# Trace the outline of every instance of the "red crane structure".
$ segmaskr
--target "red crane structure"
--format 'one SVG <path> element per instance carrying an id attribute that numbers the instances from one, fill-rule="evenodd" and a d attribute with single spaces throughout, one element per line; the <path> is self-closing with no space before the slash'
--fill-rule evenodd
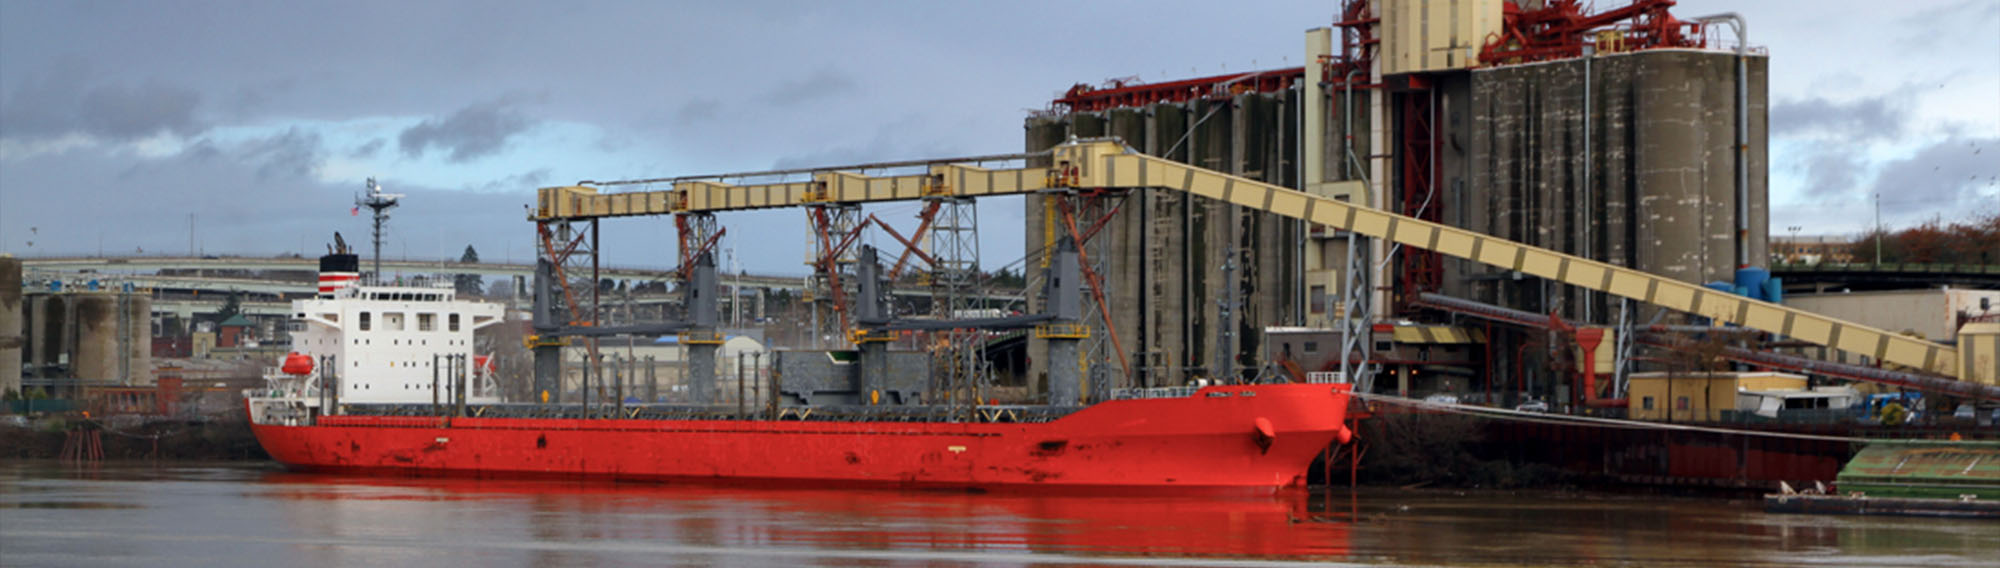
<path id="1" fill-rule="evenodd" d="M 1677 3 L 1673 0 L 1637 0 L 1628 5 L 1596 14 L 1585 15 L 1579 0 L 1549 0 L 1542 9 L 1524 10 L 1511 1 L 1503 3 L 1501 32 L 1487 38 L 1480 52 L 1480 62 L 1485 65 L 1504 65 L 1578 57 L 1584 54 L 1584 47 L 1589 44 L 1598 52 L 1616 52 L 1669 47 L 1703 47 L 1702 24 L 1677 20 L 1668 10 Z"/>

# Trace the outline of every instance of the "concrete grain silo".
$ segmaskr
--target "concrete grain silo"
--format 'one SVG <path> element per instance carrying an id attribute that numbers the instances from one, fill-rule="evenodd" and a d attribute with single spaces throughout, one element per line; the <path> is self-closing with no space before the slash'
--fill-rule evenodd
<path id="1" fill-rule="evenodd" d="M 16 257 L 0 255 L 0 392 L 19 392 L 21 388 L 21 371 L 25 338 L 22 323 L 23 316 L 22 262 Z"/>
<path id="2" fill-rule="evenodd" d="M 117 295 L 106 293 L 71 294 L 75 304 L 74 314 L 76 334 L 72 361 L 73 377 L 90 382 L 121 382 L 122 353 L 119 348 L 119 315 Z"/>

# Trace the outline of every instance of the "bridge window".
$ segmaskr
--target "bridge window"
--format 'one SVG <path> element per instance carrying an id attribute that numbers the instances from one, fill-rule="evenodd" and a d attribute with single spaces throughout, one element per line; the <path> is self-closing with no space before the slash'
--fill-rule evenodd
<path id="1" fill-rule="evenodd" d="M 359 313 L 358 320 L 358 327 L 359 331 L 371 331 L 371 313 L 364 311 Z"/>
<path id="2" fill-rule="evenodd" d="M 428 313 L 417 314 L 418 331 L 423 332 L 431 332 L 436 331 L 436 314 Z"/>
<path id="3" fill-rule="evenodd" d="M 460 315 L 456 313 L 453 313 L 448 315 L 448 331 L 453 332 L 458 332 L 460 329 Z"/>

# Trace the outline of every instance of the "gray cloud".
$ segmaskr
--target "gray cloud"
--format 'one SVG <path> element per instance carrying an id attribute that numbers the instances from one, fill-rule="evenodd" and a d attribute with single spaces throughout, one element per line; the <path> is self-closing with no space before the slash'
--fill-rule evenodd
<path id="1" fill-rule="evenodd" d="M 1881 195 L 1884 214 L 1942 212 L 1949 216 L 1963 213 L 1971 204 L 1993 203 L 2000 194 L 2000 158 L 2000 137 L 1951 137 L 1924 148 L 1909 157 L 1884 164 L 1870 190 Z"/>
<path id="2" fill-rule="evenodd" d="M 366 234 L 367 216 L 350 216 L 353 198 L 363 187 L 360 179 L 326 183 L 310 178 L 281 177 L 310 163 L 315 135 L 302 131 L 282 133 L 240 148 L 226 148 L 219 159 L 174 159 L 146 161 L 137 176 L 122 175 L 120 166 L 130 163 L 125 155 L 105 148 L 43 154 L 17 160 L 0 169 L 0 187 L 66 187 L 69 191 L 0 193 L 0 250 L 20 254 L 73 254 L 94 252 L 101 234 L 106 251 L 144 250 L 150 254 L 187 252 L 189 214 L 196 215 L 196 247 L 205 253 L 253 256 L 318 250 L 334 230 L 342 231 L 352 239 Z M 485 193 L 413 185 L 391 178 L 382 182 L 393 191 L 407 195 L 392 222 L 386 254 L 392 257 L 441 255 L 452 259 L 470 243 L 485 257 L 520 261 L 531 258 L 527 242 L 533 226 L 522 221 L 521 205 L 531 198 L 525 192 Z M 39 235 L 29 235 L 28 226 L 39 226 Z M 24 243 L 31 238 L 38 243 L 30 249 Z"/>
<path id="3" fill-rule="evenodd" d="M 325 154 L 321 135 L 292 126 L 282 133 L 265 138 L 248 142 L 240 151 L 244 161 L 256 165 L 257 177 L 261 180 L 296 177 L 300 178 L 313 176 L 324 162 Z"/>
<path id="4" fill-rule="evenodd" d="M 379 137 L 352 149 L 348 154 L 349 157 L 358 159 L 372 157 L 382 148 L 386 145 L 387 140 Z"/>
<path id="5" fill-rule="evenodd" d="M 1797 137 L 1818 135 L 1852 141 L 1862 141 L 1888 139 L 1900 137 L 1910 117 L 1905 106 L 1890 100 L 1891 96 L 1886 94 L 1844 102 L 1838 102 L 1819 97 L 1779 101 L 1773 104 L 1769 114 L 1770 130 L 1774 137 Z"/>
<path id="6" fill-rule="evenodd" d="M 835 139 L 815 151 L 779 157 L 771 165 L 771 169 L 792 169 L 847 165 L 903 159 L 913 156 L 946 157 L 959 153 L 957 145 L 943 140 L 914 138 L 910 133 L 922 131 L 920 121 L 908 118 L 877 127 L 873 136 L 865 141 L 843 143 Z"/>
<path id="7" fill-rule="evenodd" d="M 1895 46 L 1906 49 L 1929 48 L 1940 46 L 1960 46 L 1962 40 L 1988 41 L 2000 19 L 2000 4 L 1989 0 L 1963 0 L 1959 2 L 1931 6 L 1927 9 L 1911 10 L 1896 22 L 1901 29 L 1895 40 Z"/>
<path id="8" fill-rule="evenodd" d="M 686 126 L 712 119 L 718 116 L 722 105 L 718 100 L 706 97 L 693 99 L 681 105 L 674 115 L 674 121 L 677 126 Z"/>
<path id="9" fill-rule="evenodd" d="M 781 83 L 771 91 L 762 96 L 760 100 L 773 105 L 784 107 L 832 97 L 856 89 L 859 83 L 849 74 L 829 69 L 822 68 L 805 77 L 791 79 Z"/>
<path id="10" fill-rule="evenodd" d="M 1328 3 L 1286 0 L 1247 10 L 1211 10 L 1213 4 L 1178 0 L 1147 4 L 1156 13 L 1201 13 L 1201 18 L 1162 18 L 1141 29 L 1105 28 L 1133 10 L 1123 3 L 1038 3 L 999 5 L 915 2 L 864 8 L 835 3 L 641 3 L 592 5 L 435 0 L 424 2 L 236 2 L 221 10 L 171 2 L 0 2 L 0 133 L 31 138 L 81 131 L 80 95 L 109 84 L 127 99 L 152 79 L 199 94 L 189 118 L 156 121 L 198 132 L 210 125 L 280 133 L 291 123 L 323 134 L 330 160 L 383 137 L 373 159 L 399 158 L 402 126 L 368 132 L 396 116 L 432 119 L 419 134 L 440 135 L 454 112 L 504 93 L 550 92 L 547 102 L 510 102 L 531 118 L 585 126 L 502 136 L 501 149 L 533 145 L 547 160 L 526 164 L 472 157 L 428 199 L 413 196 L 396 220 L 401 237 L 436 231 L 417 209 L 450 203 L 454 214 L 498 213 L 450 230 L 498 231 L 497 245 L 478 244 L 489 259 L 525 240 L 519 208 L 531 195 L 459 197 L 465 189 L 548 165 L 555 181 L 751 170 L 772 165 L 818 165 L 1019 149 L 1021 109 L 1040 107 L 1070 84 L 1139 73 L 1156 82 L 1258 67 L 1296 66 L 1300 29 L 1329 21 Z M 1945 138 L 1937 122 L 1962 121 L 1970 135 L 1993 136 L 1991 104 L 1949 107 L 1991 100 L 1993 71 L 1991 43 L 1992 18 L 1938 21 L 1924 13 L 1939 4 L 1887 10 L 1860 1 L 1754 3 L 1687 0 L 1675 10 L 1683 15 L 1742 10 L 1772 50 L 1771 101 L 1847 100 L 1901 81 L 1924 88 L 1892 100 L 1912 111 L 1900 138 L 1861 145 L 1859 173 L 1833 155 L 1801 153 L 1834 138 L 1806 121 L 1774 116 L 1773 166 L 1796 171 L 1816 163 L 1815 179 L 1856 203 L 1874 186 L 1880 148 L 1903 150 Z M 157 209 L 199 210 L 206 225 L 240 196 L 230 191 L 190 191 L 152 202 L 153 192 L 235 184 L 310 187 L 332 195 L 249 211 L 312 229 L 315 249 L 328 211 L 342 224 L 359 179 L 334 184 L 258 182 L 257 175 L 270 161 L 246 162 L 242 141 L 216 142 L 168 160 L 132 152 L 80 161 L 53 160 L 95 153 L 94 148 L 36 152 L 61 145 L 23 144 L 0 165 L 0 234 L 13 234 L 16 219 L 61 218 L 74 244 L 94 244 L 96 231 L 185 243 L 184 220 L 169 212 L 162 231 L 145 232 Z M 71 200 L 126 199 L 147 206 L 113 209 L 15 206 L 37 196 L 8 189 L 50 184 L 77 188 Z M 1019 250 L 1018 197 L 981 227 L 984 243 Z M 433 136 L 415 136 L 407 171 L 434 170 L 459 148 Z M 1937 49 L 1860 49 L 1852 38 L 1873 32 L 1892 39 L 1921 27 Z M 660 223 L 606 223 L 606 242 L 662 243 Z M 92 64 L 66 92 L 23 99 L 69 63 L 65 54 Z M 599 42 L 513 41 L 552 29 L 591 30 L 596 37 L 618 37 L 616 50 Z M 1774 199 L 1812 201 L 1791 185 L 1800 175 L 1771 180 Z M 894 144 L 874 144 L 876 127 L 906 118 Z M 798 255 L 769 253 L 766 269 L 798 270 Z M 286 239 L 247 231 L 246 253 Z M 135 164 L 166 164 L 129 178 L 112 178 Z M 627 242 L 608 238 L 628 226 L 648 232 Z M 1828 210 L 1830 218 L 1865 218 L 1865 209 Z M 1145 42 L 1148 37 L 1198 37 L 1204 42 Z M 969 18 L 986 24 L 969 28 L 934 25 Z M 1810 21 L 1787 16 L 1802 10 L 1828 15 Z M 746 259 L 767 244 L 745 238 Z M 1021 41 L 1020 29 L 1037 29 L 1037 41 Z M 797 225 L 797 211 L 771 217 Z M 681 109 L 699 123 L 676 124 Z M 1140 45 L 1147 49 L 1100 49 L 1106 45 Z"/>
<path id="11" fill-rule="evenodd" d="M 523 195 L 538 188 L 547 186 L 554 170 L 544 167 L 509 176 L 477 186 L 467 186 L 468 189 L 486 192 L 511 192 L 518 195 Z"/>
<path id="12" fill-rule="evenodd" d="M 399 148 L 408 157 L 420 157 L 431 149 L 446 151 L 450 162 L 464 162 L 497 153 L 505 147 L 509 139 L 532 128 L 535 122 L 524 114 L 505 103 L 496 101 L 469 106 L 440 119 L 430 119 L 404 130 L 399 137 Z"/>
<path id="13" fill-rule="evenodd" d="M 165 132 L 192 137 L 208 128 L 196 113 L 203 97 L 193 90 L 156 79 L 149 79 L 133 83 L 92 83 L 87 65 L 75 60 L 59 62 L 42 74 L 23 79 L 0 100 L 0 125 L 5 125 L 4 136 L 17 139 L 49 138 L 80 134 L 121 141 L 139 139 Z"/>
<path id="14" fill-rule="evenodd" d="M 181 150 L 179 157 L 185 160 L 196 161 L 203 161 L 215 159 L 222 156 L 222 151 L 213 141 L 206 138 L 202 138 L 192 141 Z"/>
<path id="15" fill-rule="evenodd" d="M 1833 145 L 1819 148 L 1815 151 L 1798 158 L 1802 163 L 1798 164 L 1806 175 L 1806 185 L 1803 189 L 1808 196 L 1848 195 L 1861 186 L 1864 163 L 1858 150 L 1848 145 Z"/>

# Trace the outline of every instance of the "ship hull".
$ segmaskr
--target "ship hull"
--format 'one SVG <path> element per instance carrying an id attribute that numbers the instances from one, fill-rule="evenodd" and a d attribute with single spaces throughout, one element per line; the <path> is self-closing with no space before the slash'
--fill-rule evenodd
<path id="1" fill-rule="evenodd" d="M 980 489 L 1035 488 L 1146 488 L 1263 493 L 1301 485 L 1314 456 L 1347 433 L 1343 421 L 1348 399 L 1345 385 L 1302 384 L 1208 387 L 1189 397 L 1108 401 L 1044 423 L 833 422 L 781 420 L 650 420 L 330 416 L 314 426 L 252 425 L 257 439 L 275 460 L 293 469 L 424 475 L 602 477 L 620 479 L 704 479 Z"/>

